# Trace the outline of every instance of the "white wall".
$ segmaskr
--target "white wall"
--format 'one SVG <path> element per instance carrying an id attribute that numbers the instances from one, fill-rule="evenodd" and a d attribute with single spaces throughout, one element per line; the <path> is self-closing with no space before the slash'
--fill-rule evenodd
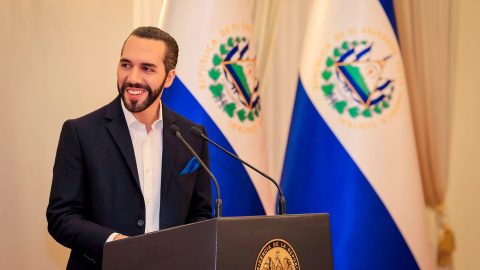
<path id="1" fill-rule="evenodd" d="M 107 103 L 116 96 L 116 69 L 122 44 L 132 29 L 133 19 L 132 0 L 90 0 L 86 1 L 32 0 L 1 0 L 0 5 L 0 82 L 1 86 L 0 119 L 0 215 L 2 220 L 0 224 L 0 269 L 65 269 L 68 250 L 55 242 L 48 233 L 45 213 L 50 189 L 53 163 L 61 126 L 66 119 L 81 116 Z"/>

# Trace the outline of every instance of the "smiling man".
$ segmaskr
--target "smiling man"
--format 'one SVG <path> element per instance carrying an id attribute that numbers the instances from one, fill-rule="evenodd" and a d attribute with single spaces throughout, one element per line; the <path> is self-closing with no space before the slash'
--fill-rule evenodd
<path id="1" fill-rule="evenodd" d="M 104 243 L 180 225 L 212 218 L 211 188 L 209 176 L 203 169 L 191 166 L 192 156 L 169 129 L 172 124 L 178 126 L 185 139 L 208 166 L 209 162 L 208 144 L 200 138 L 190 135 L 190 127 L 196 126 L 205 132 L 205 128 L 192 122 L 167 108 L 161 101 L 162 91 L 174 81 L 178 52 L 177 43 L 169 34 L 155 27 L 140 27 L 133 31 L 124 43 L 117 71 L 117 85 L 119 96 L 109 104 L 85 116 L 65 122 L 61 133 L 55 161 L 51 191 L 47 214 L 49 233 L 61 244 L 72 249 L 67 269 L 101 269 L 103 247 Z"/>

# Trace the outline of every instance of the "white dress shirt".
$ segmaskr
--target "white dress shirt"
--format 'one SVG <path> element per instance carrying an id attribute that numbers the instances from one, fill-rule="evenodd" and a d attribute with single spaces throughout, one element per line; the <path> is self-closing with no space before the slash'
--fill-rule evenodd
<path id="1" fill-rule="evenodd" d="M 147 233 L 159 230 L 161 177 L 162 167 L 163 139 L 163 116 L 161 107 L 160 105 L 158 120 L 151 125 L 151 130 L 147 133 L 146 126 L 138 121 L 131 112 L 125 108 L 123 101 L 121 101 L 122 110 L 125 116 L 134 150 L 141 190 L 144 198 L 146 214 L 145 219 L 145 233 Z M 107 240 L 107 242 L 111 241 L 119 233 L 113 233 Z"/>

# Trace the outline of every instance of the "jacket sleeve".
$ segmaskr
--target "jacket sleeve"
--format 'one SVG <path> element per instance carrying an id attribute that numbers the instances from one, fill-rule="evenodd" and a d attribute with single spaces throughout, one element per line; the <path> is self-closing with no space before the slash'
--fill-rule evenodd
<path id="1" fill-rule="evenodd" d="M 208 174 L 203 168 L 198 168 L 200 169 L 198 173 L 190 203 L 189 209 L 186 220 L 186 223 L 190 223 L 204 220 L 212 218 L 212 206 L 211 183 L 210 177 Z M 208 141 L 202 139 L 203 143 L 202 146 L 202 150 L 199 156 L 208 168 L 210 168 L 210 159 L 208 145 Z M 204 134 L 207 134 L 206 130 L 202 125 L 202 130 Z"/>
<path id="2" fill-rule="evenodd" d="M 46 212 L 48 224 L 48 230 L 52 237 L 61 244 L 67 247 L 82 253 L 86 256 L 99 260 L 102 258 L 103 246 L 109 235 L 113 233 L 114 231 L 89 221 L 88 204 L 88 180 L 85 173 L 86 169 L 82 153 L 81 144 L 73 120 L 69 120 L 64 123 L 61 133 L 57 150 L 53 172 L 53 177 L 49 202 Z"/>

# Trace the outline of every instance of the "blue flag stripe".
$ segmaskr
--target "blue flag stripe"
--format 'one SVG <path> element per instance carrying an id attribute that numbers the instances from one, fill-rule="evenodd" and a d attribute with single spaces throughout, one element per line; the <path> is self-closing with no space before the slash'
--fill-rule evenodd
<path id="1" fill-rule="evenodd" d="M 306 93 L 301 80 L 299 80 L 287 147 L 281 184 L 287 201 L 287 210 L 289 214 L 306 213 L 330 213 L 332 241 L 335 269 L 419 269 L 415 259 L 388 211 L 366 178 L 338 140 L 316 109 Z"/>
<path id="2" fill-rule="evenodd" d="M 253 184 L 243 165 L 212 145 L 210 148 L 210 164 L 211 170 L 217 179 L 221 190 L 223 205 L 223 216 L 265 215 L 264 209 Z M 176 77 L 172 85 L 163 92 L 162 99 L 168 107 L 195 122 L 205 126 L 209 137 L 230 152 L 235 153 L 230 143 L 198 101 L 194 97 L 180 80 Z M 212 184 L 212 197 L 216 199 L 216 190 Z"/>

